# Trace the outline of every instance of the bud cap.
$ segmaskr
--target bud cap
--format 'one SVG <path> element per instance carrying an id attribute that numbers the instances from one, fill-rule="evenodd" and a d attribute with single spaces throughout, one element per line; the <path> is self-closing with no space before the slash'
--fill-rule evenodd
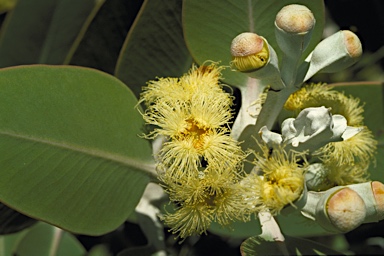
<path id="1" fill-rule="evenodd" d="M 309 31 L 314 27 L 315 23 L 315 19 L 313 13 L 305 6 L 296 4 L 292 4 L 284 7 L 279 11 L 276 17 L 276 26 L 288 33 L 305 33 Z"/>

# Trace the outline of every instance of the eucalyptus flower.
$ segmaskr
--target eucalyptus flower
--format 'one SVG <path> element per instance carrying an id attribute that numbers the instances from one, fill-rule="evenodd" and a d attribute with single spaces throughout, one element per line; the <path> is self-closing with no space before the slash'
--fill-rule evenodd
<path id="1" fill-rule="evenodd" d="M 249 191 L 245 194 L 249 201 L 253 197 L 253 201 L 252 206 L 249 210 L 250 212 L 257 213 L 261 211 L 269 211 L 272 215 L 276 215 L 286 206 L 291 204 L 301 196 L 304 188 L 304 173 L 307 165 L 305 153 L 298 152 L 290 150 L 288 153 L 281 147 L 276 147 L 270 152 L 269 148 L 265 145 L 258 145 L 262 148 L 263 154 L 254 153 L 255 159 L 253 163 L 255 167 L 254 171 L 245 178 L 242 182 L 248 186 L 253 188 L 253 191 Z"/>
<path id="2" fill-rule="evenodd" d="M 141 96 L 140 102 L 146 104 L 147 108 L 143 116 L 146 123 L 155 126 L 154 130 L 144 137 L 149 138 L 154 138 L 160 135 L 165 137 L 166 141 L 160 151 L 158 156 L 160 160 L 159 169 L 165 170 L 166 175 L 174 176 L 179 178 L 185 175 L 190 176 L 195 174 L 202 165 L 202 159 L 216 168 L 226 168 L 237 165 L 243 154 L 237 142 L 228 135 L 228 125 L 232 115 L 231 108 L 232 98 L 228 93 L 224 92 L 219 81 L 221 68 L 214 64 L 198 68 L 193 67 L 190 72 L 179 79 L 171 78 L 161 78 L 156 81 L 150 81 Z"/>
<path id="3" fill-rule="evenodd" d="M 169 197 L 177 206 L 174 212 L 167 212 L 162 218 L 172 232 L 177 233 L 182 238 L 195 234 L 204 233 L 212 221 L 225 225 L 236 219 L 245 219 L 246 215 L 239 214 L 246 203 L 242 201 L 243 189 L 238 183 L 243 176 L 242 164 L 245 154 L 241 149 L 238 142 L 229 135 L 229 122 L 232 117 L 232 97 L 222 89 L 222 85 L 219 82 L 221 68 L 213 63 L 208 66 L 192 67 L 191 71 L 180 78 L 161 78 L 156 81 L 150 81 L 141 96 L 140 102 L 148 107 L 142 115 L 147 124 L 154 125 L 154 130 L 143 136 L 152 139 L 162 135 L 165 140 L 158 153 L 158 177 Z"/>
<path id="4" fill-rule="evenodd" d="M 342 185 L 350 184 L 367 181 L 369 176 L 368 171 L 371 162 L 374 162 L 377 146 L 377 142 L 368 127 L 364 126 L 363 107 L 359 99 L 344 94 L 335 90 L 331 87 L 324 84 L 311 84 L 305 86 L 290 96 L 285 104 L 285 108 L 291 111 L 295 114 L 305 108 L 312 107 L 317 107 L 322 105 L 327 106 L 333 115 L 342 115 L 345 119 L 348 126 L 356 131 L 349 134 L 350 130 L 345 133 L 342 140 L 328 143 L 317 149 L 314 153 L 321 161 L 329 184 Z"/>

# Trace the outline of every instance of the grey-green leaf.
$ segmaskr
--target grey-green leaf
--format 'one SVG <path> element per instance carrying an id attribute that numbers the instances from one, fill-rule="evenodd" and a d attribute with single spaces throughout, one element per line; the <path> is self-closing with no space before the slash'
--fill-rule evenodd
<path id="1" fill-rule="evenodd" d="M 94 235 L 106 233 L 118 227 L 132 213 L 153 173 L 153 161 L 149 143 L 137 135 L 142 133 L 143 124 L 142 117 L 135 108 L 137 100 L 132 93 L 122 82 L 107 74 L 92 69 L 64 66 L 46 66 L 35 65 L 9 68 L 0 71 L 0 201 L 5 204 L 29 216 L 40 219 L 73 232 Z"/>
<path id="2" fill-rule="evenodd" d="M 33 64 L 37 63 L 52 64 L 62 64 L 73 49 L 76 48 L 78 42 L 95 13 L 104 1 L 86 0 L 81 1 L 73 0 L 60 1 L 58 0 L 18 0 L 16 5 L 13 11 L 9 13 L 2 27 L 0 41 L 0 67 L 4 67 L 25 64 Z"/>

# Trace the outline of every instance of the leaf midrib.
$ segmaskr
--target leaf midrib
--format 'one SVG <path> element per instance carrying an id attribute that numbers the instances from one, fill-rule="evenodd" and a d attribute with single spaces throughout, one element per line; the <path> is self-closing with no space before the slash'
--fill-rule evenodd
<path id="1" fill-rule="evenodd" d="M 34 136 L 30 136 L 24 135 L 9 131 L 0 130 L 0 135 L 7 136 L 14 138 L 21 139 L 32 142 L 35 142 L 64 149 L 73 151 L 88 155 L 94 157 L 103 159 L 118 163 L 125 166 L 130 167 L 136 171 L 140 170 L 147 175 L 152 178 L 156 178 L 155 164 L 142 161 L 132 158 L 118 154 L 109 152 L 94 148 L 81 146 L 73 143 L 59 142 L 38 137 Z"/>

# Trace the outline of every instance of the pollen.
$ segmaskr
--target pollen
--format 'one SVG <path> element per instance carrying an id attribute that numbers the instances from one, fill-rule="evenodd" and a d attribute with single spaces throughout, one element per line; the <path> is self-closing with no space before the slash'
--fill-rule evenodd
<path id="1" fill-rule="evenodd" d="M 331 109 L 332 115 L 339 114 L 345 117 L 349 126 L 362 126 L 364 118 L 362 114 L 364 111 L 363 106 L 360 102 L 360 100 L 351 96 L 347 96 L 342 93 L 332 89 L 334 88 L 323 83 L 319 83 L 317 84 L 310 84 L 303 87 L 301 89 L 290 95 L 284 106 L 284 108 L 288 110 L 293 111 L 298 114 L 302 110 L 306 108 L 313 107 L 318 107 L 325 106 Z"/>
<path id="2" fill-rule="evenodd" d="M 320 159 L 328 170 L 328 180 L 329 180 L 337 185 L 346 185 L 364 182 L 368 181 L 369 175 L 368 169 L 371 163 L 375 161 L 375 156 L 377 149 L 377 143 L 371 131 L 365 126 L 361 131 L 352 137 L 344 141 L 330 143 L 321 148 L 315 153 Z"/>
<path id="3" fill-rule="evenodd" d="M 186 122 L 187 123 L 185 131 L 182 131 L 180 135 L 180 139 L 182 140 L 185 138 L 192 138 L 193 144 L 192 142 L 193 146 L 194 147 L 198 150 L 202 148 L 203 146 L 203 140 L 204 136 L 210 131 L 208 129 L 201 125 L 199 123 L 192 119 L 187 119 Z"/>
<path id="4" fill-rule="evenodd" d="M 148 139 L 153 139 L 160 135 L 165 140 L 157 154 L 158 179 L 171 200 L 176 206 L 175 211 L 164 215 L 163 219 L 173 233 L 177 233 L 182 238 L 195 234 L 204 234 L 213 220 L 225 226 L 232 220 L 246 218 L 240 213 L 245 203 L 242 199 L 244 188 L 238 185 L 239 181 L 244 175 L 242 165 L 246 154 L 242 151 L 238 141 L 230 136 L 229 122 L 232 118 L 232 111 L 233 97 L 228 93 L 224 91 L 220 82 L 222 68 L 214 63 L 197 67 L 192 67 L 190 71 L 180 78 L 160 78 L 156 81 L 150 81 L 141 95 L 140 103 L 146 105 L 146 111 L 141 115 L 147 124 L 154 126 L 154 130 L 143 136 Z"/>
<path id="5" fill-rule="evenodd" d="M 255 154 L 256 158 L 254 162 L 255 166 L 259 168 L 263 175 L 261 178 L 256 178 L 255 182 L 259 183 L 261 186 L 260 194 L 261 200 L 264 205 L 272 214 L 276 215 L 287 205 L 291 204 L 299 198 L 304 188 L 304 170 L 307 165 L 305 157 L 305 153 L 301 153 L 292 151 L 286 153 L 283 148 L 275 148 L 270 156 L 267 147 L 263 147 L 264 156 L 262 156 Z"/>

